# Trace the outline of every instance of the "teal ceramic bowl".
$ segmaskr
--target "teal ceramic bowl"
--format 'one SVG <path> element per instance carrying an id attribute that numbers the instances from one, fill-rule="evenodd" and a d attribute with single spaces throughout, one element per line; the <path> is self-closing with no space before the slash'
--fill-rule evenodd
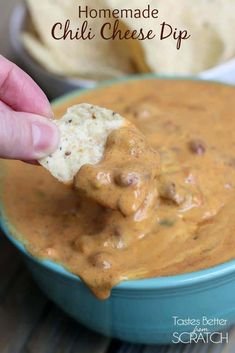
<path id="1" fill-rule="evenodd" d="M 11 235 L 10 222 L 4 215 L 4 205 L 1 206 L 1 228 L 9 239 L 24 257 L 27 265 L 35 280 L 44 293 L 63 310 L 77 321 L 102 334 L 137 343 L 160 344 L 165 343 L 192 342 L 202 331 L 208 335 L 213 332 L 226 330 L 228 326 L 235 323 L 235 260 L 211 268 L 196 272 L 173 276 L 139 280 L 125 281 L 113 288 L 110 298 L 103 301 L 96 299 L 80 278 L 70 273 L 60 265 L 48 260 L 40 260 L 31 256 L 22 244 Z M 80 91 L 63 97 L 62 101 L 81 94 Z M 217 335 L 219 340 L 226 338 L 225 332 L 223 335 Z M 215 340 L 214 336 L 210 336 L 209 341 Z M 148 77 L 152 79 L 153 75 Z"/>

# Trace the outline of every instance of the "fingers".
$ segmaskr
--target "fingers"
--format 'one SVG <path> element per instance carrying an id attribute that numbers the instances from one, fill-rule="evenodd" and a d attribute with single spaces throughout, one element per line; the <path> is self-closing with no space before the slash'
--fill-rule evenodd
<path id="1" fill-rule="evenodd" d="M 56 147 L 58 143 L 58 130 L 56 126 L 47 119 L 53 116 L 50 105 L 45 95 L 33 80 L 23 71 L 14 64 L 0 55 L 0 157 L 19 159 L 31 162 L 44 157 L 53 151 Z M 14 113 L 13 109 L 19 111 Z M 40 115 L 47 118 L 43 118 Z"/>
<path id="2" fill-rule="evenodd" d="M 27 164 L 30 164 L 38 166 L 41 166 L 37 160 L 23 160 L 21 161 Z"/>
<path id="3" fill-rule="evenodd" d="M 9 106 L 4 103 L 5 102 L 0 101 L 0 112 L 3 112 L 12 110 Z"/>
<path id="4" fill-rule="evenodd" d="M 0 55 L 0 98 L 4 103 L 12 108 L 17 111 L 27 112 L 36 114 L 51 118 L 53 115 L 50 104 L 45 95 L 36 83 L 22 70 L 14 64 L 6 59 Z"/>
<path id="5" fill-rule="evenodd" d="M 8 110 L 4 112 L 0 112 L 0 156 L 3 158 L 19 159 L 27 161 L 40 159 L 54 151 L 58 144 L 59 137 L 59 133 L 56 125 L 49 120 L 33 114 L 28 113 L 16 112 Z"/>

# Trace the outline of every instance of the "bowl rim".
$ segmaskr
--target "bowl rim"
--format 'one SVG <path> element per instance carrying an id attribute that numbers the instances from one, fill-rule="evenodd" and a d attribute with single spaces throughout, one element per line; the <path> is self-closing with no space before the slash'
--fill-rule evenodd
<path id="1" fill-rule="evenodd" d="M 156 277 L 140 279 L 133 279 L 124 280 L 113 288 L 112 290 L 144 290 L 169 289 L 181 287 L 186 287 L 197 284 L 210 281 L 224 276 L 228 276 L 234 272 L 235 272 L 235 259 L 201 270 L 169 276 Z M 163 75 L 149 74 L 138 74 L 105 81 L 94 86 L 96 87 L 79 89 L 65 94 L 53 100 L 51 105 L 56 106 L 64 103 L 69 100 L 77 97 L 87 92 L 92 91 L 111 86 L 115 84 L 132 81 L 145 79 L 150 80 L 158 79 L 178 81 L 177 80 L 193 81 L 207 84 L 208 83 L 229 86 L 235 89 L 235 85 L 219 82 L 212 80 L 203 80 L 194 76 L 188 77 L 184 77 Z M 36 258 L 28 251 L 23 242 L 14 237 L 11 233 L 11 225 L 5 214 L 3 204 L 0 204 L 0 228 L 13 245 L 28 258 L 45 269 L 81 283 L 80 277 L 72 273 L 59 263 L 43 258 L 45 259 Z"/>

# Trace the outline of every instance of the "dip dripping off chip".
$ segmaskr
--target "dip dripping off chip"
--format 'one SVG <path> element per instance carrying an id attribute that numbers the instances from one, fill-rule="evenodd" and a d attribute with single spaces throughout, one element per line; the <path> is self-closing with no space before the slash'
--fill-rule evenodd
<path id="1" fill-rule="evenodd" d="M 97 164 L 102 158 L 104 153 L 105 145 L 108 136 L 112 131 L 125 125 L 125 119 L 118 114 L 110 110 L 85 103 L 70 107 L 62 118 L 58 120 L 54 120 L 54 123 L 58 126 L 60 133 L 60 142 L 58 147 L 54 153 L 38 161 L 44 167 L 56 178 L 60 181 L 68 184 L 72 183 L 74 177 L 81 167 L 85 164 Z"/>

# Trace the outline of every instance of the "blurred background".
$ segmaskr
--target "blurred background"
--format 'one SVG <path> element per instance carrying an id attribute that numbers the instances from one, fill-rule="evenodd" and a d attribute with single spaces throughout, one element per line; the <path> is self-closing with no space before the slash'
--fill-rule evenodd
<path id="1" fill-rule="evenodd" d="M 9 38 L 9 30 L 10 28 L 9 23 L 12 12 L 16 4 L 20 3 L 19 2 L 18 0 L 6 0 L 8 1 L 1 0 L 0 3 L 0 53 L 5 56 L 11 59 L 15 58 L 14 57 Z"/>
<path id="2" fill-rule="evenodd" d="M 74 89 L 93 86 L 100 81 L 118 78 L 128 75 L 147 73 L 185 77 L 191 76 L 235 84 L 235 42 L 233 34 L 235 33 L 235 0 L 217 0 L 212 2 L 207 0 L 199 0 L 195 2 L 187 0 L 179 0 L 176 5 L 174 0 L 161 1 L 155 0 L 150 1 L 152 8 L 159 8 L 159 19 L 123 19 L 120 23 L 121 28 L 131 30 L 144 28 L 145 32 L 149 29 L 157 30 L 160 23 L 164 21 L 179 29 L 187 29 L 191 35 L 190 39 L 182 43 L 180 50 L 176 50 L 176 44 L 172 38 L 162 41 L 158 38 L 153 40 L 135 41 L 103 41 L 99 35 L 99 29 L 106 19 L 89 19 L 89 25 L 96 34 L 96 38 L 92 41 L 70 40 L 54 40 L 51 35 L 51 27 L 57 22 L 65 23 L 66 19 L 71 19 L 71 28 L 74 32 L 86 18 L 78 19 L 76 7 L 80 2 L 73 0 L 60 0 L 56 1 L 44 0 L 39 1 L 31 0 L 0 0 L 0 53 L 14 61 L 30 74 L 44 90 L 50 98 L 54 98 Z M 126 8 L 126 2 L 122 0 L 100 0 L 96 3 L 92 0 L 82 1 L 83 6 L 88 5 L 89 8 Z M 127 7 L 133 9 L 137 8 L 144 9 L 149 2 L 145 0 L 133 0 Z"/>

